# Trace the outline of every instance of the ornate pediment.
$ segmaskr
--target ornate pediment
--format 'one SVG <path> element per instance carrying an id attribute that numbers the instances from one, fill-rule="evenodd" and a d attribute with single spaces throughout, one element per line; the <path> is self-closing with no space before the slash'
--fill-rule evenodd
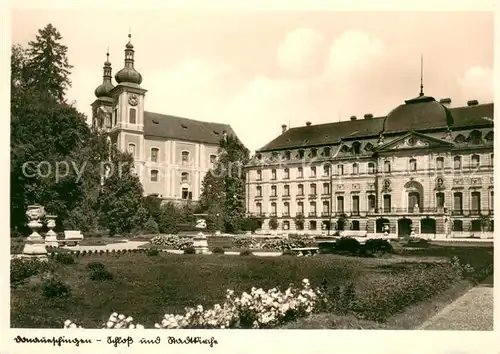
<path id="1" fill-rule="evenodd" d="M 451 147 L 455 145 L 448 141 L 429 136 L 416 132 L 412 132 L 405 135 L 406 136 L 399 137 L 382 145 L 377 147 L 373 152 L 380 152 L 397 151 L 413 149 L 428 148 Z"/>

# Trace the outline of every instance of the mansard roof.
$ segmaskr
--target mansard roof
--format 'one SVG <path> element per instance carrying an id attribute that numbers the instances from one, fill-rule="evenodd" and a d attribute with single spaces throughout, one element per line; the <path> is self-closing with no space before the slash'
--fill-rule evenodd
<path id="1" fill-rule="evenodd" d="M 291 128 L 257 151 L 261 152 L 337 144 L 343 141 L 357 139 L 365 139 L 380 135 L 382 133 L 387 134 L 406 133 L 410 131 L 416 131 L 423 132 L 438 129 L 446 130 L 448 124 L 452 130 L 460 130 L 479 127 L 493 127 L 494 103 L 489 103 L 470 106 L 446 108 L 438 112 L 444 112 L 440 121 L 429 120 L 427 115 L 417 111 L 420 106 L 424 113 L 429 110 L 429 102 L 435 111 L 437 102 L 432 99 L 433 103 L 424 100 L 420 105 L 410 100 L 406 102 L 411 104 L 410 108 L 405 108 L 404 111 L 411 111 L 411 116 L 407 117 L 411 123 L 406 128 L 398 112 L 396 122 L 387 130 L 387 119 L 390 115 L 382 117 L 368 118 Z"/>

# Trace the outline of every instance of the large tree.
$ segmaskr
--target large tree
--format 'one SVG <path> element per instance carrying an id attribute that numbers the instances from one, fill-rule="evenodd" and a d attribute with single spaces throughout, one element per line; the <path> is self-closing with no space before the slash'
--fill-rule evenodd
<path id="1" fill-rule="evenodd" d="M 249 160 L 249 151 L 235 136 L 229 135 L 222 138 L 219 145 L 219 155 L 216 167 L 207 173 L 202 183 L 201 207 L 208 215 L 209 223 L 214 224 L 215 228 L 221 229 L 227 232 L 235 232 L 241 230 L 245 219 L 245 193 L 246 179 L 244 169 Z"/>
<path id="2" fill-rule="evenodd" d="M 64 102 L 65 93 L 71 86 L 70 76 L 72 65 L 69 64 L 67 54 L 68 47 L 61 43 L 62 37 L 58 30 L 52 24 L 48 24 L 45 28 L 39 30 L 35 41 L 29 41 L 27 51 L 29 57 L 26 66 L 30 73 L 35 74 L 30 76 L 29 85 L 39 92 L 46 92 L 60 102 Z"/>

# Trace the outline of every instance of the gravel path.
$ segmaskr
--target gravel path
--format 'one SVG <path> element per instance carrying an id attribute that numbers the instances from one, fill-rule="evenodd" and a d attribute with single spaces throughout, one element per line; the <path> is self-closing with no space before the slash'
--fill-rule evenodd
<path id="1" fill-rule="evenodd" d="M 454 330 L 477 331 L 493 331 L 493 306 L 494 290 L 492 284 L 486 283 L 473 288 L 446 307 L 440 312 L 422 325 L 419 329 L 430 330 Z"/>

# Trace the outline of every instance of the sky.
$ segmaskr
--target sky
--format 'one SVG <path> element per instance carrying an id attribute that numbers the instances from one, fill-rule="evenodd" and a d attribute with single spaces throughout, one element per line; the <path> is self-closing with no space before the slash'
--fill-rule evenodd
<path id="1" fill-rule="evenodd" d="M 347 120 L 353 115 L 360 117 L 369 112 L 376 116 L 385 116 L 405 100 L 417 96 L 420 90 L 421 55 L 423 55 L 423 81 L 425 94 L 437 98 L 451 97 L 452 106 L 465 105 L 468 100 L 477 99 L 480 103 L 493 101 L 493 13 L 483 12 L 367 12 L 301 11 L 223 11 L 199 12 L 175 10 L 161 11 L 115 11 L 95 10 L 15 10 L 12 15 L 12 43 L 26 44 L 35 38 L 37 30 L 51 23 L 59 30 L 68 49 L 69 62 L 74 66 L 71 77 L 72 85 L 67 96 L 79 110 L 89 116 L 95 88 L 102 82 L 102 69 L 108 46 L 114 74 L 124 66 L 124 50 L 130 28 L 135 51 L 135 67 L 143 76 L 142 87 L 146 89 L 146 110 L 201 120 L 230 124 L 244 144 L 253 152 L 281 134 L 281 124 L 293 127 L 304 126 L 308 120 L 314 124 Z"/>

